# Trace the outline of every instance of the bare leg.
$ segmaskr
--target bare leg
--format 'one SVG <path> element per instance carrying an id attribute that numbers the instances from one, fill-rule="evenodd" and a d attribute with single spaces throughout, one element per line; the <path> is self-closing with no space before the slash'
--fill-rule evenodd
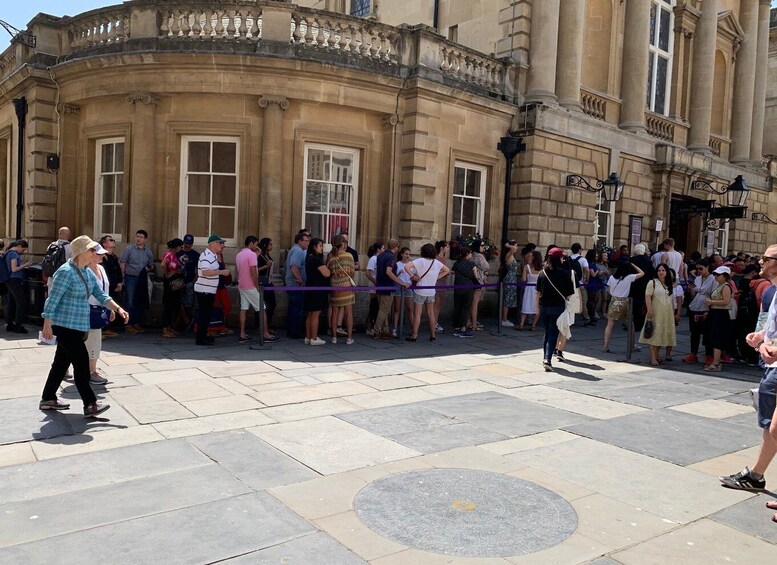
<path id="1" fill-rule="evenodd" d="M 527 316 L 527 314 L 521 313 L 518 327 L 521 328 L 524 326 Z"/>
<path id="2" fill-rule="evenodd" d="M 247 310 L 240 309 L 239 314 L 239 325 L 240 337 L 243 338 L 247 336 L 245 329 L 246 324 Z"/>
<path id="3" fill-rule="evenodd" d="M 346 325 L 347 337 L 348 339 L 352 339 L 353 327 L 353 314 L 352 305 L 348 305 L 341 308 L 343 311 L 343 318 Z"/>
<path id="4" fill-rule="evenodd" d="M 414 312 L 412 324 L 412 333 L 411 337 L 417 338 L 420 324 L 423 305 L 414 303 Z"/>
<path id="5" fill-rule="evenodd" d="M 398 328 L 400 310 L 402 298 L 394 295 L 393 302 L 393 327 L 396 332 L 399 333 L 399 326 Z"/>
<path id="6" fill-rule="evenodd" d="M 434 304 L 426 303 L 426 311 L 430 330 L 430 334 L 433 339 L 436 335 L 436 321 Z"/>
<path id="7" fill-rule="evenodd" d="M 616 321 L 614 320 L 608 320 L 604 335 L 604 349 L 607 350 L 609 349 L 609 343 L 611 336 L 612 331 Z"/>

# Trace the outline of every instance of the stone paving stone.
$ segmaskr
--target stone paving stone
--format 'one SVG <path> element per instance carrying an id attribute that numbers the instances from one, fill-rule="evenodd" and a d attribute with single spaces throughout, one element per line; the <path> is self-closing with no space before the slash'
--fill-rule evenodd
<path id="1" fill-rule="evenodd" d="M 282 422 L 308 419 L 323 416 L 336 415 L 361 410 L 361 408 L 342 399 L 338 398 L 334 398 L 289 405 L 284 405 L 262 409 L 261 412 L 276 422 Z"/>
<path id="2" fill-rule="evenodd" d="M 229 471 L 244 483 L 256 490 L 308 480 L 317 477 L 316 473 L 273 448 L 253 434 L 241 430 L 206 434 L 188 438 L 189 442 L 221 466 Z"/>
<path id="3" fill-rule="evenodd" d="M 37 396 L 39 399 L 42 392 L 48 370 L 39 374 L 35 374 L 35 369 L 31 368 L 23 375 L 13 375 L 5 373 L 14 367 L 2 368 L 4 380 L 0 380 L 0 401 L 4 399 L 11 399 Z"/>
<path id="4" fill-rule="evenodd" d="M 250 395 L 230 395 L 220 397 L 184 402 L 183 405 L 189 410 L 198 416 L 207 416 L 226 413 L 246 411 L 263 407 L 263 405 Z"/>
<path id="5" fill-rule="evenodd" d="M 209 379 L 202 379 L 204 380 L 169 383 L 163 383 L 158 386 L 172 398 L 179 402 L 193 401 L 227 396 L 232 395 L 213 380 Z"/>
<path id="6" fill-rule="evenodd" d="M 423 460 L 430 456 L 421 456 L 412 458 L 395 461 L 383 464 L 354 470 L 349 472 L 369 483 L 385 476 L 411 470 L 424 469 L 432 468 L 432 466 Z"/>
<path id="7" fill-rule="evenodd" d="M 775 546 L 752 536 L 745 534 L 709 519 L 704 519 L 622 551 L 614 553 L 612 557 L 625 565 L 641 565 L 678 562 L 678 556 L 682 556 L 682 563 L 731 563 L 744 564 L 773 562 L 775 554 Z"/>
<path id="8" fill-rule="evenodd" d="M 723 400 L 708 400 L 674 406 L 669 409 L 706 418 L 719 419 L 728 421 L 729 418 L 745 414 L 752 415 L 755 422 L 755 412 L 752 407 L 749 407 Z"/>
<path id="9" fill-rule="evenodd" d="M 429 385 L 423 388 L 424 391 L 439 397 L 449 397 L 496 391 L 501 390 L 498 386 L 475 379 L 435 385 Z"/>
<path id="10" fill-rule="evenodd" d="M 413 431 L 387 436 L 394 441 L 422 453 L 433 453 L 466 446 L 473 446 L 481 443 L 497 441 L 506 439 L 505 435 L 489 430 L 483 429 L 468 423 L 456 423 L 452 425 L 432 428 L 433 429 Z"/>
<path id="11" fill-rule="evenodd" d="M 417 459 L 435 468 L 452 468 L 494 472 L 506 474 L 524 468 L 524 464 L 510 458 L 499 456 L 478 446 L 466 446 L 436 453 L 432 453 Z"/>
<path id="12" fill-rule="evenodd" d="M 459 556 L 454 557 L 415 549 L 406 549 L 406 550 L 370 561 L 370 565 L 448 565 L 452 564 L 459 565 L 509 565 L 510 562 L 504 558 L 471 558 Z"/>
<path id="13" fill-rule="evenodd" d="M 217 379 L 218 386 L 222 387 L 225 390 L 232 394 L 239 395 L 251 394 L 256 391 L 236 381 L 229 377 L 222 377 Z"/>
<path id="14" fill-rule="evenodd" d="M 136 479 L 93 488 L 19 502 L 14 502 L 0 505 L 0 547 L 14 545 L 75 532 L 122 521 L 248 493 L 252 490 L 225 470 L 215 464 L 202 467 Z"/>
<path id="15" fill-rule="evenodd" d="M 313 520 L 349 511 L 353 509 L 353 500 L 357 493 L 369 484 L 353 472 L 349 472 L 317 478 L 296 484 L 268 489 L 268 492 L 280 500 L 287 506 L 300 515 L 309 520 Z"/>
<path id="16" fill-rule="evenodd" d="M 386 462 L 415 456 L 419 453 L 389 440 L 373 434 L 331 416 L 302 421 L 268 425 L 248 430 L 281 451 L 322 474 L 331 474 Z"/>
<path id="17" fill-rule="evenodd" d="M 622 565 L 622 563 L 614 560 L 608 557 L 602 557 L 589 562 L 588 561 L 588 565 Z"/>
<path id="18" fill-rule="evenodd" d="M 162 401 L 167 401 L 171 400 L 170 396 L 159 387 L 155 385 L 141 385 L 139 386 L 131 386 L 115 390 L 111 390 L 111 396 L 122 404 L 135 404 Z"/>
<path id="19" fill-rule="evenodd" d="M 554 492 L 570 502 L 595 494 L 592 490 L 578 484 L 563 479 L 559 477 L 528 466 L 524 466 L 516 470 L 511 471 L 507 474 L 538 484 Z M 504 459 L 515 459 L 508 456 Z M 514 464 L 520 462 L 514 461 Z"/>
<path id="20" fill-rule="evenodd" d="M 598 419 L 608 419 L 644 411 L 643 408 L 604 399 L 588 395 L 556 388 L 545 385 L 534 385 L 515 390 L 506 391 L 503 393 L 522 399 L 535 402 L 556 408 Z"/>
<path id="21" fill-rule="evenodd" d="M 30 445 L 38 460 L 42 460 L 128 446 L 163 440 L 166 439 L 151 426 L 141 425 L 120 429 L 99 431 L 99 433 L 87 433 L 32 442 L 23 445 Z"/>
<path id="22" fill-rule="evenodd" d="M 664 408 L 696 401 L 724 397 L 727 393 L 692 385 L 666 381 L 647 385 L 603 391 L 598 391 L 592 394 L 608 399 L 653 409 Z"/>
<path id="23" fill-rule="evenodd" d="M 367 410 L 339 415 L 339 418 L 375 434 L 385 436 L 418 431 L 424 431 L 457 423 L 457 420 L 426 408 L 418 404 L 410 404 Z"/>
<path id="24" fill-rule="evenodd" d="M 551 430 L 551 431 L 539 433 L 534 435 L 521 437 L 492 443 L 483 444 L 478 447 L 499 455 L 506 455 L 518 452 L 563 442 L 579 438 L 579 436 L 560 430 Z"/>
<path id="25" fill-rule="evenodd" d="M 309 386 L 299 387 L 288 390 L 280 390 L 264 392 L 256 395 L 257 399 L 267 406 L 275 406 L 285 404 L 294 404 L 298 403 L 337 397 L 371 393 L 376 390 L 360 382 L 350 381 L 330 383 Z"/>
<path id="26" fill-rule="evenodd" d="M 33 439 L 42 439 L 68 435 L 73 433 L 70 420 L 65 413 L 38 410 L 38 404 L 41 396 L 31 397 L 8 399 L 0 401 L 0 444 L 13 443 Z"/>
<path id="27" fill-rule="evenodd" d="M 623 449 L 587 439 L 575 440 L 509 455 L 517 460 L 547 473 L 555 475 L 606 496 L 676 522 L 685 523 L 693 521 L 748 498 L 749 494 L 720 487 L 717 478 L 661 461 Z"/>
<path id="28" fill-rule="evenodd" d="M 261 361 L 248 362 L 222 363 L 216 366 L 203 368 L 203 372 L 214 378 L 246 376 L 256 375 L 277 372 L 276 368 Z"/>
<path id="29" fill-rule="evenodd" d="M 195 418 L 154 423 L 153 427 L 167 438 L 177 438 L 204 434 L 214 432 L 264 425 L 275 422 L 260 410 L 251 410 L 249 411 L 235 412 Z"/>
<path id="30" fill-rule="evenodd" d="M 734 424 L 759 431 L 760 429 L 758 426 L 757 415 L 754 409 L 751 407 L 744 407 L 747 411 L 736 416 L 731 416 L 721 420 L 730 424 Z"/>
<path id="31" fill-rule="evenodd" d="M 377 408 L 404 404 L 433 399 L 437 397 L 427 392 L 422 388 L 413 388 L 411 389 L 400 389 L 389 391 L 349 396 L 345 398 L 348 402 L 366 409 Z"/>
<path id="32" fill-rule="evenodd" d="M 314 524 L 326 532 L 336 540 L 362 558 L 372 563 L 378 558 L 397 553 L 404 550 L 408 547 L 390 540 L 372 531 L 362 522 L 354 511 L 349 511 L 343 513 L 315 520 Z M 413 562 L 402 561 L 406 565 Z"/>
<path id="33" fill-rule="evenodd" d="M 36 457 L 31 447 L 32 442 L 25 443 L 19 443 L 3 445 L 0 445 L 0 467 L 18 465 L 35 461 Z"/>
<path id="34" fill-rule="evenodd" d="M 310 565 L 316 563 L 336 565 L 367 565 L 364 561 L 322 532 L 317 532 L 278 545 L 223 562 L 232 565 L 273 565 L 277 564 L 292 565 Z"/>
<path id="35" fill-rule="evenodd" d="M 547 407 L 496 392 L 488 392 L 434 400 L 419 403 L 421 406 L 468 423 L 512 437 L 525 436 L 587 421 L 587 417 L 562 410 Z"/>
<path id="36" fill-rule="evenodd" d="M 167 400 L 136 404 L 129 404 L 125 405 L 126 410 L 139 422 L 143 424 L 190 418 L 195 415 L 177 402 L 173 400 Z"/>
<path id="37" fill-rule="evenodd" d="M 184 381 L 199 381 L 207 378 L 206 374 L 198 369 L 194 368 L 186 368 L 182 369 L 176 369 L 165 371 L 157 371 L 134 374 L 132 375 L 136 380 L 142 384 L 150 384 L 159 385 L 165 383 L 170 383 Z"/>
<path id="38" fill-rule="evenodd" d="M 361 374 L 367 377 L 378 377 L 392 375 L 398 375 L 410 370 L 414 370 L 415 368 L 413 364 L 397 363 L 383 364 L 383 365 L 375 363 L 352 363 L 347 365 L 347 369 Z"/>
<path id="39" fill-rule="evenodd" d="M 0 501 L 7 503 L 56 495 L 101 486 L 108 484 L 204 466 L 213 463 L 207 457 L 183 440 L 170 440 L 113 449 L 69 457 L 65 459 L 55 459 L 0 469 Z"/>
<path id="40" fill-rule="evenodd" d="M 760 443 L 760 435 L 753 429 L 689 415 L 669 410 L 654 410 L 647 412 L 629 415 L 604 421 L 592 422 L 566 427 L 567 431 L 593 439 L 683 466 L 724 454 L 734 452 Z"/>
<path id="41" fill-rule="evenodd" d="M 416 380 L 410 377 L 401 375 L 389 375 L 391 376 L 378 377 L 374 377 L 357 381 L 380 391 L 392 390 L 422 386 L 426 386 L 428 384 L 421 381 Z"/>
<path id="42" fill-rule="evenodd" d="M 42 562 L 55 555 L 59 564 L 82 564 L 86 562 L 97 562 L 109 559 L 112 565 L 134 565 L 138 563 L 211 563 L 277 545 L 311 532 L 313 528 L 266 493 L 254 493 L 100 527 L 67 535 L 0 549 L 0 561 L 11 563 L 25 563 Z M 106 552 L 110 547 L 120 547 L 122 551 Z"/>
<path id="43" fill-rule="evenodd" d="M 766 508 L 765 503 L 774 500 L 773 496 L 756 496 L 711 515 L 711 519 L 747 534 L 764 540 L 777 545 L 777 529 L 771 519 L 777 511 Z"/>
<path id="44" fill-rule="evenodd" d="M 715 478 L 732 474 L 741 471 L 745 466 L 752 467 L 758 458 L 760 446 L 750 448 L 692 464 L 688 468 L 707 474 Z M 767 483 L 772 490 L 777 483 L 777 466 L 771 464 L 767 469 L 765 475 Z"/>
<path id="45" fill-rule="evenodd" d="M 589 381 L 589 380 L 566 379 L 550 383 L 549 386 L 556 388 L 587 394 L 598 394 L 605 391 L 637 387 L 662 382 L 658 378 L 642 376 L 638 374 L 623 375 L 607 373 L 598 380 Z"/>

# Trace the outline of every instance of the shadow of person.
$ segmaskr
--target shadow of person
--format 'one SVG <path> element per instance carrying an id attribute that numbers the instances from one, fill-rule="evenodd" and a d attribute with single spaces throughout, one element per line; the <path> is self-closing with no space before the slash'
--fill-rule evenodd
<path id="1" fill-rule="evenodd" d="M 590 381 L 592 382 L 601 381 L 602 379 L 593 375 L 578 371 L 571 371 L 558 364 L 554 364 L 554 371 L 558 374 L 562 376 L 574 378 L 580 380 Z M 568 360 L 566 364 L 569 364 Z"/>
<path id="2" fill-rule="evenodd" d="M 47 410 L 49 411 L 41 411 L 43 418 L 40 430 L 31 434 L 33 439 L 37 440 L 48 439 L 60 436 L 70 435 L 73 433 L 71 424 L 66 415 L 56 411 Z"/>

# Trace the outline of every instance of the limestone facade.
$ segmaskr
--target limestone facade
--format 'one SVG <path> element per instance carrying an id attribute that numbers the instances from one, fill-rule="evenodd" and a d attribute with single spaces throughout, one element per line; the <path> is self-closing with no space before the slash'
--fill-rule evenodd
<path id="1" fill-rule="evenodd" d="M 325 236 L 347 227 L 359 250 L 393 235 L 416 252 L 424 242 L 449 238 L 457 231 L 479 231 L 497 240 L 502 228 L 505 163 L 496 143 L 509 132 L 522 136 L 527 150 L 516 158 L 509 193 L 509 234 L 517 240 L 559 245 L 655 241 L 671 234 L 687 252 L 713 247 L 758 252 L 777 235 L 772 226 L 742 218 L 706 231 L 701 218 L 671 212 L 678 201 L 725 199 L 690 189 L 694 179 L 725 187 L 740 173 L 751 187 L 747 213 L 774 211 L 774 164 L 760 158 L 774 147 L 774 127 L 763 127 L 774 113 L 774 77 L 759 84 L 757 69 L 774 64 L 774 41 L 769 50 L 768 1 L 722 0 L 621 2 L 617 0 L 439 0 L 438 34 L 431 28 L 434 2 L 394 0 L 372 3 L 369 18 L 348 17 L 350 0 L 299 1 L 136 0 L 70 18 L 37 17 L 27 26 L 38 42 L 35 48 L 16 43 L 0 55 L 0 218 L 4 235 L 13 235 L 16 220 L 19 123 L 11 100 L 24 98 L 28 104 L 22 168 L 23 234 L 40 254 L 62 224 L 95 236 L 110 232 L 126 242 L 136 229 L 147 229 L 155 246 L 190 230 L 201 243 L 214 230 L 230 240 L 229 255 L 240 248 L 246 234 L 273 237 L 277 249 L 288 249 L 294 233 L 304 225 Z M 603 203 L 596 194 L 565 186 L 567 174 L 582 175 L 591 185 L 615 171 L 627 184 L 616 204 Z M 49 169 L 48 155 L 59 155 L 59 169 Z"/>

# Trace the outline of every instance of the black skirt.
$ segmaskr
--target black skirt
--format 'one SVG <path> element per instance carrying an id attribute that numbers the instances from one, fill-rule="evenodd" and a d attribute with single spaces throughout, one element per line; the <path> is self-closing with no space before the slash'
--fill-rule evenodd
<path id="1" fill-rule="evenodd" d="M 728 348 L 733 338 L 734 330 L 733 322 L 730 318 L 728 309 L 710 309 L 708 319 L 709 343 L 712 348 L 726 351 Z"/>

